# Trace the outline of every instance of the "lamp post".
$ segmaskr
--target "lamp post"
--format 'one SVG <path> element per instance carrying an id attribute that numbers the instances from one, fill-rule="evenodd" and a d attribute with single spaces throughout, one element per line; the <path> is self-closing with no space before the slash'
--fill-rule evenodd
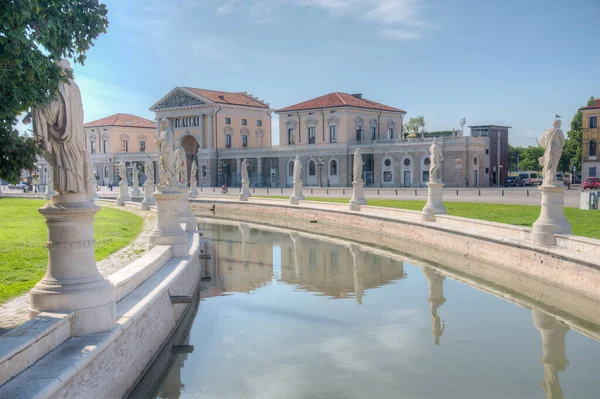
<path id="1" fill-rule="evenodd" d="M 322 169 L 324 162 L 324 161 L 320 156 L 317 162 L 317 163 L 319 167 L 319 188 L 322 188 Z"/>

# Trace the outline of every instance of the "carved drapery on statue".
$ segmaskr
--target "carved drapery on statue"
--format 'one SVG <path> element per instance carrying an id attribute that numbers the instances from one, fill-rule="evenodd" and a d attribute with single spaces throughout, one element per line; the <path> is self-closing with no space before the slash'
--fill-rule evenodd
<path id="1" fill-rule="evenodd" d="M 132 181 L 133 185 L 139 184 L 138 168 L 137 163 L 134 162 L 132 166 Z"/>
<path id="2" fill-rule="evenodd" d="M 122 157 L 118 166 L 119 175 L 121 180 L 126 182 L 127 181 L 126 168 L 124 158 Z"/>
<path id="3" fill-rule="evenodd" d="M 193 182 L 197 182 L 197 173 L 198 169 L 195 161 L 192 162 L 191 170 L 191 174 L 190 181 Z"/>
<path id="4" fill-rule="evenodd" d="M 353 175 L 353 181 L 355 182 L 359 182 L 363 181 L 362 176 L 362 175 L 364 164 L 362 157 L 361 152 L 359 148 L 357 148 L 354 154 Z"/>
<path id="5" fill-rule="evenodd" d="M 562 154 L 565 141 L 564 135 L 561 129 L 561 121 L 557 119 L 553 121 L 553 127 L 545 130 L 540 141 L 540 145 L 544 150 L 544 155 L 537 160 L 543 168 L 542 172 L 543 178 L 543 185 L 550 186 L 561 185 L 556 182 L 556 174 L 559 162 Z"/>
<path id="6" fill-rule="evenodd" d="M 440 147 L 437 142 L 437 138 L 434 138 L 432 144 L 430 148 L 430 171 L 429 182 L 440 182 L 441 180 L 439 173 L 439 169 L 444 158 L 442 151 Z"/>
<path id="7" fill-rule="evenodd" d="M 154 166 L 153 161 L 148 158 L 145 163 L 144 172 L 146 176 L 146 182 L 148 182 L 148 184 L 154 184 Z"/>
<path id="8" fill-rule="evenodd" d="M 170 120 L 167 118 L 162 118 L 160 121 L 161 132 L 155 141 L 158 153 L 160 154 L 159 161 L 159 181 L 161 185 L 169 186 L 175 182 L 175 172 L 173 168 L 173 133 Z"/>
<path id="9" fill-rule="evenodd" d="M 299 156 L 297 155 L 294 161 L 293 168 L 293 178 L 294 182 L 298 182 L 302 181 L 301 172 L 302 167 Z"/>
<path id="10" fill-rule="evenodd" d="M 53 188 L 60 194 L 73 193 L 86 194 L 91 192 L 91 187 L 89 154 L 85 148 L 85 139 L 83 127 L 84 116 L 81 96 L 79 88 L 72 78 L 66 83 L 60 83 L 56 98 L 46 105 L 32 109 L 33 129 L 36 140 L 42 142 L 44 146 L 44 157 L 51 166 L 53 171 Z M 71 70 L 70 63 L 63 58 L 58 65 L 65 71 Z M 28 123 L 30 119 L 29 115 L 24 122 Z"/>
<path id="11" fill-rule="evenodd" d="M 249 182 L 248 170 L 248 166 L 246 158 L 245 160 L 244 158 L 241 164 L 241 174 L 242 182 Z"/>
<path id="12" fill-rule="evenodd" d="M 187 172 L 186 157 L 185 152 L 182 147 L 180 143 L 177 142 L 175 152 L 175 168 L 177 180 L 180 184 L 187 185 Z"/>

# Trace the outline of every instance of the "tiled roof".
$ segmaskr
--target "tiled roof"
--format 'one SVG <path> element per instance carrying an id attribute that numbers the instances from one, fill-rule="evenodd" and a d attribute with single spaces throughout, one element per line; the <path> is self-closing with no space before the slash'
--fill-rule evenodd
<path id="1" fill-rule="evenodd" d="M 235 93 L 194 88 L 186 87 L 184 88 L 207 99 L 215 103 L 246 106 L 262 108 L 268 108 L 268 105 L 265 104 L 254 99 L 251 95 L 243 93 Z"/>
<path id="2" fill-rule="evenodd" d="M 90 122 L 84 124 L 84 127 L 116 126 L 150 128 L 157 128 L 154 122 L 150 120 L 136 116 L 135 115 L 118 113 L 101 119 Z"/>
<path id="3" fill-rule="evenodd" d="M 580 108 L 582 109 L 580 110 L 591 109 L 600 109 L 600 98 L 596 98 L 592 104 L 592 105 Z"/>
<path id="4" fill-rule="evenodd" d="M 338 92 L 334 92 L 307 101 L 278 110 L 278 112 L 295 111 L 313 109 L 338 107 L 342 107 L 346 106 L 353 107 L 396 112 L 406 112 L 403 110 L 385 105 L 352 95 Z"/>

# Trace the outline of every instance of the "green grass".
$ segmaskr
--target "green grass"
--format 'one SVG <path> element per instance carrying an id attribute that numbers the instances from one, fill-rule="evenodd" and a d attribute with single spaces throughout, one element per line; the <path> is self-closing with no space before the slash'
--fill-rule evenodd
<path id="1" fill-rule="evenodd" d="M 29 290 L 42 278 L 45 273 L 48 255 L 45 245 L 47 238 L 47 228 L 44 217 L 37 210 L 47 202 L 42 200 L 18 199 L 5 198 L 0 200 L 0 303 Z M 140 233 L 143 227 L 143 218 L 139 216 L 121 210 L 103 207 L 95 216 L 95 257 L 97 261 L 104 259 L 115 252 L 131 243 Z"/>
<path id="2" fill-rule="evenodd" d="M 449 215 L 529 227 L 536 221 L 540 214 L 540 206 L 500 204 L 454 202 L 444 202 Z M 565 216 L 572 225 L 573 234 L 580 236 L 600 239 L 600 211 L 587 211 L 574 208 L 565 208 Z M 368 199 L 368 205 L 421 211 L 427 201 L 409 200 Z M 349 198 L 329 198 L 307 197 L 306 200 L 326 202 L 349 203 Z M 269 196 L 268 198 L 290 199 L 285 196 Z"/>

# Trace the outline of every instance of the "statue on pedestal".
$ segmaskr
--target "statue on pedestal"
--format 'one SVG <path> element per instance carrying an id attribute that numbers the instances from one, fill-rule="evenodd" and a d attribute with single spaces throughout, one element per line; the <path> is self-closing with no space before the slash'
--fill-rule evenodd
<path id="1" fill-rule="evenodd" d="M 198 170 L 196 162 L 192 162 L 190 184 L 194 183 L 194 187 L 197 183 L 197 174 Z"/>
<path id="2" fill-rule="evenodd" d="M 150 184 L 154 184 L 154 166 L 153 161 L 149 158 L 145 161 L 144 172 L 147 178 L 146 183 Z"/>
<path id="3" fill-rule="evenodd" d="M 241 176 L 242 182 L 249 182 L 248 170 L 248 166 L 246 158 L 245 160 L 244 158 L 241 164 Z"/>
<path id="4" fill-rule="evenodd" d="M 176 143 L 176 147 L 174 155 L 175 159 L 174 160 L 176 174 L 176 178 L 179 184 L 187 185 L 187 181 L 186 158 L 185 153 L 180 143 Z"/>
<path id="5" fill-rule="evenodd" d="M 294 162 L 293 169 L 293 181 L 296 182 L 300 182 L 302 181 L 301 172 L 302 166 L 300 160 L 299 155 L 296 155 Z"/>
<path id="6" fill-rule="evenodd" d="M 165 186 L 169 186 L 175 183 L 175 172 L 173 169 L 173 133 L 170 120 L 167 118 L 161 118 L 160 123 L 161 131 L 155 142 L 157 150 L 160 155 L 159 160 L 159 183 Z"/>
<path id="7" fill-rule="evenodd" d="M 360 148 L 356 148 L 354 155 L 353 174 L 353 182 L 363 182 L 362 175 L 364 164 L 361 153 Z"/>
<path id="8" fill-rule="evenodd" d="M 138 174 L 139 174 L 137 163 L 138 162 L 134 162 L 132 168 L 132 183 L 135 184 L 139 184 L 139 178 Z"/>
<path id="9" fill-rule="evenodd" d="M 125 162 L 123 157 L 122 156 L 118 166 L 119 175 L 121 180 L 120 184 L 121 183 L 123 182 L 127 183 L 127 176 Z"/>
<path id="10" fill-rule="evenodd" d="M 553 127 L 545 130 L 539 144 L 545 151 L 543 156 L 538 159 L 541 166 L 542 164 L 543 186 L 563 186 L 558 182 L 556 180 L 556 174 L 559 162 L 562 154 L 565 141 L 564 135 L 561 129 L 561 120 L 556 118 L 553 122 Z"/>
<path id="11" fill-rule="evenodd" d="M 23 122 L 27 124 L 33 121 L 33 130 L 35 139 L 43 146 L 44 152 L 43 156 L 54 170 L 53 189 L 60 194 L 74 193 L 79 194 L 88 194 L 91 190 L 89 176 L 90 172 L 89 154 L 85 149 L 83 127 L 83 109 L 81 96 L 79 88 L 72 78 L 66 83 L 60 83 L 56 99 L 43 106 L 33 108 L 31 113 L 26 116 Z M 61 59 L 58 64 L 64 72 L 71 70 L 69 60 Z"/>
<path id="12" fill-rule="evenodd" d="M 442 151 L 437 142 L 437 138 L 434 138 L 432 144 L 430 148 L 430 170 L 429 181 L 437 183 L 442 181 L 439 175 L 439 169 L 441 164 L 444 159 Z"/>

